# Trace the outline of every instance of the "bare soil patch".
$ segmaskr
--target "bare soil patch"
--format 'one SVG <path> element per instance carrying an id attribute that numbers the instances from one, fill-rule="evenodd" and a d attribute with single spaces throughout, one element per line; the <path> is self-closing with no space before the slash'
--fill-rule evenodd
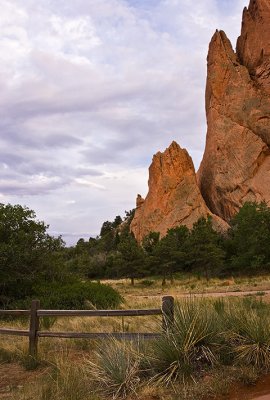
<path id="1" fill-rule="evenodd" d="M 0 399 L 7 399 L 11 396 L 11 392 L 16 389 L 21 389 L 25 385 L 33 382 L 42 375 L 46 373 L 46 369 L 40 368 L 34 371 L 26 371 L 23 366 L 17 363 L 4 363 L 0 365 Z"/>

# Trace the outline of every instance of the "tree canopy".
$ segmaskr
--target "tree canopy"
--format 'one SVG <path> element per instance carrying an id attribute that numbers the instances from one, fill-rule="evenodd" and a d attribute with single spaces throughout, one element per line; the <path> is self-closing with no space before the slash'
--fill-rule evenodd
<path id="1" fill-rule="evenodd" d="M 27 208 L 20 205 L 0 204 L 0 300 L 0 304 L 5 303 L 14 298 L 24 297 L 26 293 L 29 293 L 34 282 L 47 279 L 52 280 L 62 272 L 59 266 L 59 258 L 65 244 L 60 237 L 55 238 L 47 233 L 48 226 L 41 221 L 36 220 L 35 212 Z"/>

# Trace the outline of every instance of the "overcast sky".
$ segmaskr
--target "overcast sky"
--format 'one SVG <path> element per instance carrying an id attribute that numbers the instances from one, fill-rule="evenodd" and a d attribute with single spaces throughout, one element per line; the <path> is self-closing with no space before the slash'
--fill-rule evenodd
<path id="1" fill-rule="evenodd" d="M 206 131 L 204 105 L 207 49 L 210 39 L 216 29 L 224 29 L 234 45 L 240 32 L 242 10 L 249 0 L 16 0 L 0 0 L 0 179 L 0 202 L 25 205 L 36 211 L 37 217 L 50 225 L 50 232 L 55 235 L 61 234 L 68 244 L 75 243 L 81 237 L 97 236 L 103 222 L 134 208 L 137 192 L 145 196 L 147 192 L 148 168 L 154 153 L 165 150 L 174 139 L 189 151 L 197 169 L 202 158 Z"/>

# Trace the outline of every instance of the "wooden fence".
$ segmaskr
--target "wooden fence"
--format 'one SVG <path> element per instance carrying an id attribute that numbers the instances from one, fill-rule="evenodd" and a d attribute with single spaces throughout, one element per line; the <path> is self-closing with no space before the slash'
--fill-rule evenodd
<path id="1" fill-rule="evenodd" d="M 118 339 L 134 340 L 143 339 L 152 339 L 160 337 L 161 333 L 129 333 L 125 332 L 113 333 L 73 332 L 65 332 L 43 331 L 40 330 L 40 317 L 94 317 L 137 316 L 141 316 L 162 315 L 162 326 L 163 330 L 171 329 L 174 322 L 174 298 L 171 296 L 163 296 L 161 307 L 156 309 L 140 309 L 118 310 L 48 310 L 40 309 L 40 300 L 33 300 L 29 310 L 0 310 L 0 316 L 29 316 L 29 330 L 23 330 L 0 328 L 0 335 L 9 335 L 24 336 L 29 338 L 29 354 L 33 357 L 37 356 L 39 338 L 45 337 L 68 338 L 76 338 L 99 339 L 111 337 Z"/>

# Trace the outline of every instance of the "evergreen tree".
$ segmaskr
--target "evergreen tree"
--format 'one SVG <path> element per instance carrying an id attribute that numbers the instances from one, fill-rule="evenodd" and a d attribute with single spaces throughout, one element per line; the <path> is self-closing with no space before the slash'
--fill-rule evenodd
<path id="1" fill-rule="evenodd" d="M 226 248 L 231 267 L 240 271 L 249 268 L 254 270 L 259 269 L 270 267 L 270 208 L 264 203 L 259 204 L 248 202 L 244 204 L 244 205 L 231 221 L 231 229 L 229 230 L 228 239 L 226 242 Z"/>
<path id="2" fill-rule="evenodd" d="M 212 217 L 206 218 L 201 218 L 194 224 L 189 236 L 186 251 L 187 249 L 187 257 L 192 268 L 201 269 L 203 270 L 206 278 L 208 280 L 211 273 L 215 272 L 223 266 L 225 255 L 224 251 L 221 245 L 221 239 L 220 235 L 213 229 L 212 224 Z"/>
<path id="3" fill-rule="evenodd" d="M 118 251 L 120 252 L 122 260 L 122 274 L 127 277 L 131 279 L 131 284 L 134 285 L 134 279 L 140 276 L 144 273 L 144 253 L 142 247 L 138 244 L 133 235 L 129 234 L 121 236 L 120 242 L 118 246 Z"/>
<path id="4" fill-rule="evenodd" d="M 184 269 L 186 260 L 186 245 L 189 235 L 189 229 L 185 226 L 180 226 L 172 229 L 169 229 L 166 236 L 161 239 L 154 249 L 153 253 L 159 260 L 159 273 L 162 273 L 164 277 L 163 279 L 165 284 L 166 276 L 170 275 L 171 281 L 173 278 L 173 273 Z"/>

